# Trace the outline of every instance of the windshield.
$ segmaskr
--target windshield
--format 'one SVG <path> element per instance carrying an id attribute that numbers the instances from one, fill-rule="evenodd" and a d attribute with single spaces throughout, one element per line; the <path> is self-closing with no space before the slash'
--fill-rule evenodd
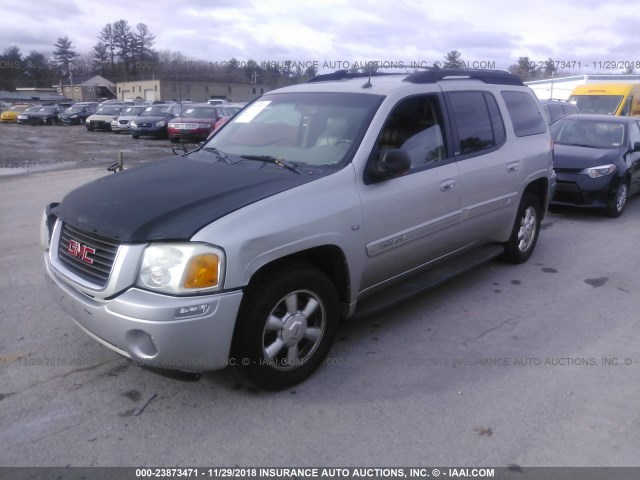
<path id="1" fill-rule="evenodd" d="M 161 105 L 163 106 L 153 106 L 145 108 L 145 110 L 139 115 L 142 116 L 167 116 L 169 111 L 169 107 L 165 105 Z"/>
<path id="2" fill-rule="evenodd" d="M 261 156 L 293 163 L 317 166 L 332 166 L 348 160 L 355 151 L 382 97 L 370 94 L 338 93 L 281 93 L 264 96 L 247 107 L 230 121 L 207 143 L 206 147 L 214 148 L 228 155 L 249 156 Z"/>
<path id="3" fill-rule="evenodd" d="M 86 107 L 78 106 L 73 106 L 75 107 L 71 107 L 65 110 L 64 113 L 68 114 L 79 113 L 84 111 Z"/>
<path id="4" fill-rule="evenodd" d="M 23 111 L 26 113 L 31 113 L 39 111 L 44 107 L 41 106 L 32 106 L 27 108 Z"/>
<path id="5" fill-rule="evenodd" d="M 572 95 L 569 100 L 576 105 L 582 114 L 606 114 L 613 115 L 617 110 L 623 98 L 621 95 Z"/>
<path id="6" fill-rule="evenodd" d="M 146 107 L 142 106 L 143 107 L 137 106 L 135 107 L 130 107 L 126 108 L 122 113 L 121 111 L 121 115 L 125 116 L 126 115 L 132 116 L 136 116 L 140 114 L 141 112 L 145 110 Z"/>
<path id="7" fill-rule="evenodd" d="M 122 111 L 123 107 L 115 106 L 104 106 L 106 107 L 101 107 L 96 111 L 96 115 L 118 115 Z"/>
<path id="8" fill-rule="evenodd" d="M 194 107 L 192 108 L 188 108 L 183 111 L 182 117 L 189 118 L 216 118 L 217 116 L 215 108 L 199 107 Z"/>
<path id="9" fill-rule="evenodd" d="M 619 148 L 623 145 L 624 139 L 624 124 L 597 120 L 579 120 L 564 118 L 558 120 L 549 127 L 555 144 L 559 144 L 581 146 L 595 148 L 610 149 Z"/>

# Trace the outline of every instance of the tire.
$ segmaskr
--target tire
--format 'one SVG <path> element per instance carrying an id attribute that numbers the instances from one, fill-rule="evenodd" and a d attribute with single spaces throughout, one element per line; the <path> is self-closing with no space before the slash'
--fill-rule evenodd
<path id="1" fill-rule="evenodd" d="M 136 134 L 132 134 L 131 137 L 134 139 L 139 139 L 140 137 L 140 136 Z"/>
<path id="2" fill-rule="evenodd" d="M 171 137 L 170 140 L 171 143 L 179 143 L 180 141 L 180 139 L 176 137 Z"/>
<path id="3" fill-rule="evenodd" d="M 616 218 L 621 216 L 625 208 L 628 199 L 629 189 L 629 184 L 627 179 L 623 179 L 609 201 L 609 203 L 605 210 L 606 215 L 612 218 Z"/>
<path id="4" fill-rule="evenodd" d="M 274 269 L 251 282 L 239 312 L 232 351 L 236 372 L 244 383 L 259 389 L 275 391 L 285 389 L 306 379 L 320 366 L 331 347 L 339 318 L 339 305 L 337 292 L 333 284 L 321 270 L 305 263 L 295 263 L 279 269 Z"/>
<path id="5" fill-rule="evenodd" d="M 535 247 L 539 235 L 541 218 L 541 210 L 539 202 L 536 196 L 525 192 L 520 203 L 509 241 L 504 244 L 506 250 L 500 259 L 510 263 L 518 264 L 526 262 L 531 255 Z"/>
<path id="6" fill-rule="evenodd" d="M 94 130 L 93 127 L 92 127 L 88 125 L 86 127 L 88 131 L 92 131 Z"/>

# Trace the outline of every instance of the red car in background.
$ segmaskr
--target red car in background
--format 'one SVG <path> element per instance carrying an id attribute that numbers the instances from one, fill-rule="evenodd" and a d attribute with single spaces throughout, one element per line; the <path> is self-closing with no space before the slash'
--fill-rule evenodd
<path id="1" fill-rule="evenodd" d="M 217 123 L 223 119 L 228 119 L 232 115 L 222 106 L 217 106 L 206 104 L 191 104 L 185 106 L 181 115 L 172 119 L 168 125 L 168 134 L 171 142 L 177 143 L 182 139 L 200 141 L 205 140 L 214 129 Z"/>

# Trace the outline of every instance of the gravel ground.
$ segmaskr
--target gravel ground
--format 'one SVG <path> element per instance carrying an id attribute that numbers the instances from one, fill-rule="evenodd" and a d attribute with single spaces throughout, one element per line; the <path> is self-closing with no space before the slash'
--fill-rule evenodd
<path id="1" fill-rule="evenodd" d="M 168 140 L 162 139 L 144 138 L 136 140 L 125 134 L 115 134 L 109 131 L 96 131 L 90 132 L 83 126 L 38 126 L 11 124 L 0 124 L 0 176 L 19 174 L 65 168 L 92 167 L 102 167 L 106 168 L 118 160 L 118 152 L 122 152 L 125 166 L 158 159 L 172 155 L 172 145 Z"/>

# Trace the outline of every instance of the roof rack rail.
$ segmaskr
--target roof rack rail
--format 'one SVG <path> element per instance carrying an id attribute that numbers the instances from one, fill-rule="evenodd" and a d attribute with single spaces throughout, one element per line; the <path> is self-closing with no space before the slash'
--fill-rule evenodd
<path id="1" fill-rule="evenodd" d="M 455 69 L 441 69 L 435 68 L 412 73 L 403 80 L 405 81 L 418 84 L 425 83 L 434 83 L 440 80 L 449 78 L 453 79 L 458 78 L 469 78 L 476 79 L 488 84 L 511 85 L 523 86 L 524 84 L 521 79 L 517 76 L 501 70 L 477 70 Z"/>
<path id="2" fill-rule="evenodd" d="M 393 76 L 406 75 L 406 73 L 368 72 L 351 72 L 343 69 L 331 73 L 318 75 L 308 80 L 307 83 L 311 83 L 323 81 L 331 81 L 347 79 L 367 78 L 371 77 L 382 76 Z"/>

